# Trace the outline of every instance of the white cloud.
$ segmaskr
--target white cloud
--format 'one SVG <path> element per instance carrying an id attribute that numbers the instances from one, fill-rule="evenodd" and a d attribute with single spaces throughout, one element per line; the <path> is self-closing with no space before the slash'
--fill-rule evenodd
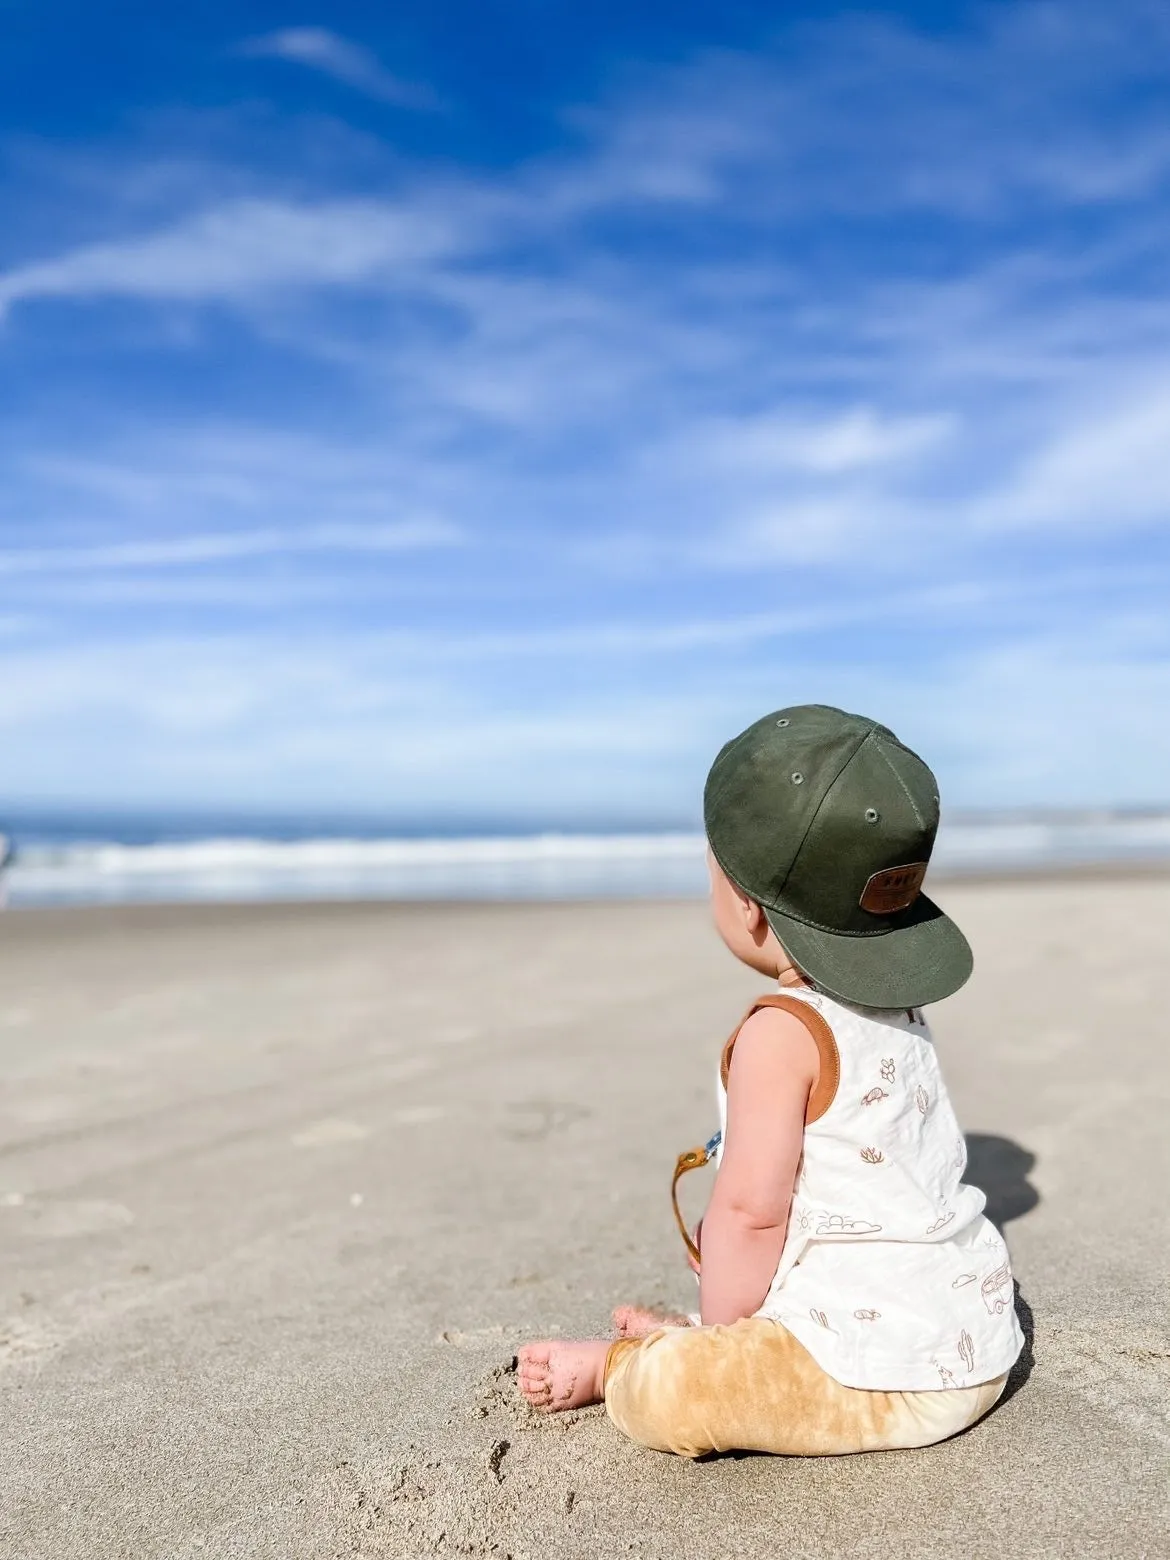
<path id="1" fill-rule="evenodd" d="M 315 526 L 299 530 L 276 529 L 197 534 L 87 546 L 0 550 L 0 575 L 180 568 L 254 558 L 306 553 L 391 553 L 450 546 L 460 539 L 455 528 L 442 522 L 423 520 L 393 524 Z"/>
<path id="2" fill-rule="evenodd" d="M 251 40 L 242 46 L 241 52 L 253 56 L 280 59 L 315 69 L 356 90 L 382 102 L 409 109 L 434 109 L 439 102 L 429 87 L 402 79 L 386 70 L 372 51 L 327 29 L 302 27 L 285 29 Z"/>
<path id="3" fill-rule="evenodd" d="M 1101 384 L 1099 404 L 1091 414 L 1073 414 L 1064 426 L 1025 458 L 1011 480 L 987 496 L 977 508 L 976 520 L 992 529 L 1034 526 L 1092 527 L 1105 532 L 1152 522 L 1170 526 L 1170 381 L 1135 392 L 1122 384 Z"/>
<path id="4" fill-rule="evenodd" d="M 474 658 L 446 670 L 401 649 L 395 637 L 155 637 L 69 650 L 0 647 L 0 735 L 7 757 L 6 797 L 78 800 L 73 777 L 84 772 L 89 807 L 120 801 L 182 804 L 341 805 L 434 812 L 458 804 L 487 816 L 501 811 L 641 808 L 672 818 L 695 812 L 706 766 L 721 740 L 769 707 L 816 698 L 878 715 L 932 761 L 949 805 L 1158 801 L 1170 755 L 1170 734 L 1149 713 L 1170 704 L 1170 665 L 1164 628 L 1104 617 L 1085 631 L 1015 632 L 993 646 L 914 655 L 898 666 L 842 652 L 831 661 L 795 643 L 791 655 L 738 662 L 731 682 L 721 660 L 680 682 L 673 673 L 653 679 L 641 663 L 616 686 L 608 679 L 566 701 L 559 678 L 551 688 L 523 680 L 510 698 L 485 707 Z M 898 618 L 899 633 L 922 628 L 911 616 Z M 40 762 L 47 743 L 55 756 L 51 773 Z"/>
<path id="5" fill-rule="evenodd" d="M 395 280 L 395 271 L 486 247 L 506 250 L 521 233 L 563 239 L 566 226 L 627 205 L 713 208 L 728 237 L 819 212 L 847 212 L 864 219 L 912 206 L 982 221 L 1041 198 L 1056 206 L 1132 200 L 1155 194 L 1170 174 L 1170 126 L 1129 107 L 1132 86 L 1157 77 L 1168 28 L 1155 7 L 1137 6 L 1115 17 L 1073 4 L 1053 26 L 1045 6 L 1023 6 L 1015 17 L 992 11 L 968 33 L 945 43 L 887 21 L 841 19 L 782 35 L 771 50 L 707 52 L 671 69 L 626 71 L 623 91 L 573 117 L 582 144 L 495 175 L 466 179 L 438 202 L 422 193 L 435 183 L 433 171 L 417 167 L 414 188 L 395 201 L 369 199 L 298 204 L 276 199 L 229 200 L 149 233 L 80 248 L 14 268 L 0 278 L 0 312 L 25 298 L 103 296 L 256 302 L 264 287 L 342 289 Z M 370 52 L 326 29 L 291 27 L 252 41 L 247 51 L 300 62 L 383 97 L 417 92 L 387 73 Z M 1082 100 L 1088 84 L 1097 92 L 1084 113 Z"/>
<path id="6" fill-rule="evenodd" d="M 1170 133 L 1144 107 L 1144 93 L 1165 89 L 1170 32 L 1164 8 L 1142 3 L 1103 8 L 1067 0 L 1060 5 L 1036 4 L 987 8 L 945 36 L 914 29 L 897 20 L 860 13 L 787 29 L 758 51 L 710 50 L 657 72 L 625 73 L 621 91 L 574 117 L 594 143 L 593 155 L 574 169 L 557 194 L 565 207 L 644 201 L 726 207 L 731 190 L 739 197 L 734 219 L 748 228 L 779 213 L 840 212 L 887 217 L 892 211 L 940 212 L 980 223 L 1032 205 L 1087 206 L 1131 200 L 1163 188 L 1170 172 Z"/>
<path id="7" fill-rule="evenodd" d="M 78 248 L 55 259 L 32 262 L 0 274 L 0 317 L 16 303 L 39 298 L 129 297 L 155 301 L 257 301 L 267 288 L 362 286 L 379 276 L 385 283 L 452 248 L 457 236 L 452 221 L 435 206 L 409 208 L 375 200 L 328 201 L 298 205 L 275 200 L 244 199 L 226 202 L 150 234 Z"/>
<path id="8" fill-rule="evenodd" d="M 703 544 L 700 554 L 713 565 L 742 572 L 761 567 L 821 565 L 868 556 L 877 575 L 901 554 L 908 539 L 923 531 L 922 516 L 910 506 L 896 506 L 884 495 L 856 490 L 818 497 L 802 496 L 746 508 L 718 537 Z"/>
<path id="9" fill-rule="evenodd" d="M 616 764 L 630 769 L 626 800 L 632 806 L 661 782 L 657 773 L 637 774 L 649 740 L 666 763 L 694 747 L 699 697 L 641 690 L 617 698 L 608 690 L 584 701 L 518 699 L 486 708 L 466 667 L 442 676 L 413 656 L 403 657 L 393 637 L 282 636 L 260 642 L 251 636 L 193 637 L 159 633 L 132 643 L 91 644 L 84 654 L 54 646 L 0 653 L 0 738 L 13 761 L 6 769 L 5 798 L 76 799 L 76 774 L 84 769 L 86 806 L 117 802 L 187 805 L 336 805 L 423 812 L 455 806 L 485 815 L 542 806 L 568 813 L 597 802 Z M 47 742 L 55 755 L 51 772 L 40 762 Z"/>
<path id="10" fill-rule="evenodd" d="M 725 470 L 758 474 L 798 472 L 818 477 L 839 475 L 907 460 L 931 450 L 955 431 L 953 415 L 894 416 L 864 405 L 817 418 L 801 417 L 788 408 L 734 419 L 724 418 L 685 430 L 671 452 L 695 466 L 707 463 Z"/>
<path id="11" fill-rule="evenodd" d="M 370 436 L 360 442 L 343 436 L 216 421 L 160 429 L 121 417 L 103 444 L 56 428 L 47 443 L 13 438 L 4 456 L 8 484 L 0 497 L 0 531 L 9 545 L 0 549 L 0 575 L 20 573 L 27 589 L 37 574 L 133 571 L 217 562 L 226 570 L 252 559 L 317 554 L 324 566 L 331 555 L 422 552 L 467 540 L 466 513 L 457 520 L 459 490 L 450 485 L 441 493 L 443 470 L 393 441 Z"/>
<path id="12" fill-rule="evenodd" d="M 1148 805 L 1166 802 L 1165 776 L 1170 770 L 1170 728 L 1151 713 L 1170 708 L 1170 649 L 1163 634 L 1150 641 L 1128 615 L 1118 619 L 1095 617 L 1078 629 L 1009 637 L 955 659 L 943 670 L 899 691 L 897 702 L 919 729 L 924 750 L 938 755 L 937 767 L 954 804 L 1002 805 L 1065 803 L 1072 805 Z"/>

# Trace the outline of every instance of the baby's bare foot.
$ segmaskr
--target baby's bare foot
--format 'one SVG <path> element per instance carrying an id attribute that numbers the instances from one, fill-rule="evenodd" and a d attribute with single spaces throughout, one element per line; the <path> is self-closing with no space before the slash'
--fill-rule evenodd
<path id="1" fill-rule="evenodd" d="M 664 1327 L 689 1326 L 689 1319 L 684 1316 L 635 1305 L 621 1305 L 614 1309 L 612 1316 L 615 1337 L 644 1338 Z"/>
<path id="2" fill-rule="evenodd" d="M 520 1390 L 533 1407 L 543 1412 L 555 1413 L 602 1401 L 604 1394 L 604 1367 L 610 1343 L 606 1340 L 546 1340 L 527 1345 L 519 1351 L 517 1373 Z"/>

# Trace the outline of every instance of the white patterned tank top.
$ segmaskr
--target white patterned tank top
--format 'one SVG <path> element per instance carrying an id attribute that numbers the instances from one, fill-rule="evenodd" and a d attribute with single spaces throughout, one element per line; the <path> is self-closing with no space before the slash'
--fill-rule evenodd
<path id="1" fill-rule="evenodd" d="M 783 1323 L 828 1374 L 845 1386 L 874 1390 L 903 1391 L 968 1387 L 1008 1372 L 1023 1347 L 1006 1244 L 984 1213 L 986 1197 L 962 1181 L 967 1149 L 944 1084 L 928 1027 L 919 1010 L 860 1009 L 808 988 L 785 988 L 783 997 L 763 1000 L 802 1013 L 821 1051 L 821 1078 L 810 1107 L 785 1244 L 767 1296 L 757 1314 Z M 726 1132 L 726 1074 L 734 1035 L 725 1052 L 720 1081 L 721 1125 Z"/>

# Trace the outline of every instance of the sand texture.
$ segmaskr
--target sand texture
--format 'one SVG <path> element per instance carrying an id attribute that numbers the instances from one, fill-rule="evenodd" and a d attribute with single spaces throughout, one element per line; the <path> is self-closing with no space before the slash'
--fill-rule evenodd
<path id="1" fill-rule="evenodd" d="M 509 1361 L 524 1337 L 604 1331 L 613 1302 L 694 1303 L 666 1200 L 673 1157 L 712 1128 L 714 1060 L 745 999 L 761 987 L 718 948 L 701 905 L 192 908 L 10 913 L 0 925 L 0 1553 L 15 1560 L 472 1555 L 714 1560 L 724 1557 L 1170 1556 L 1168 1293 L 1170 880 L 965 885 L 942 894 L 976 944 L 976 981 L 933 1014 L 937 1040 L 993 1216 L 1006 1224 L 1033 1346 L 1004 1404 L 973 1432 L 937 1449 L 808 1462 L 746 1456 L 690 1464 L 627 1444 L 599 1410 L 542 1420 L 517 1403 Z"/>

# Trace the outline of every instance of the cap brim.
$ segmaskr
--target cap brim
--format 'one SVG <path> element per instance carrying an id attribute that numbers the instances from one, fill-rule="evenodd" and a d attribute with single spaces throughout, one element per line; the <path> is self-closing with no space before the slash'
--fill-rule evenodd
<path id="1" fill-rule="evenodd" d="M 921 894 L 911 909 L 889 930 L 862 937 L 823 931 L 772 908 L 764 907 L 769 924 L 793 961 L 818 986 L 828 994 L 860 1006 L 890 1009 L 925 1005 L 947 997 L 959 989 L 971 974 L 974 959 L 968 943 L 956 924 L 927 897 Z"/>

